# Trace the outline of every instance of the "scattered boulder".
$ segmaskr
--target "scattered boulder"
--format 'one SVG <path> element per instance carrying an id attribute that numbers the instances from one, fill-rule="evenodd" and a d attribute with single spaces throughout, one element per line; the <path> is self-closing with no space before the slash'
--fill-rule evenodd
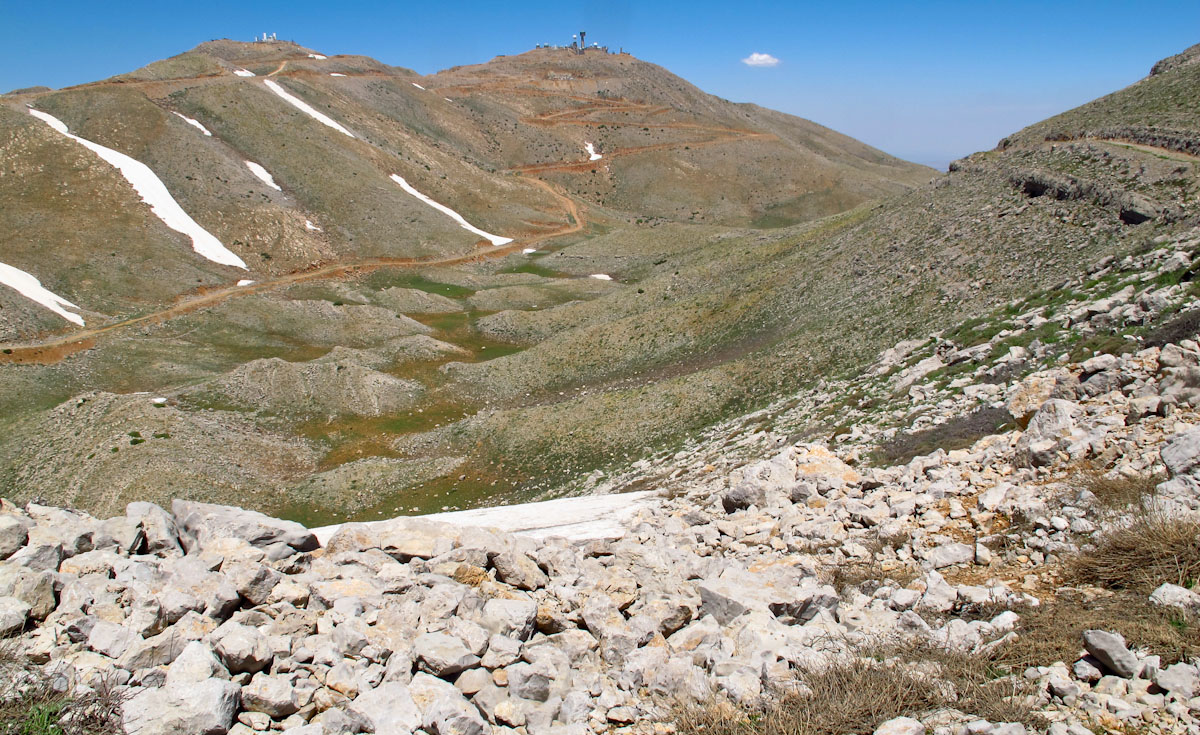
<path id="1" fill-rule="evenodd" d="M 1124 640 L 1120 635 L 1100 630 L 1088 630 L 1083 633 L 1083 642 L 1085 649 L 1109 670 L 1118 676 L 1125 678 L 1131 678 L 1137 674 L 1140 668 L 1138 660 L 1127 648 Z"/>
<path id="2" fill-rule="evenodd" d="M 176 499 L 172 504 L 172 511 L 182 544 L 189 553 L 203 549 L 208 544 L 218 539 L 229 538 L 240 539 L 267 552 L 271 559 L 281 559 L 298 552 L 311 551 L 320 546 L 314 534 L 297 523 L 271 518 L 261 513 L 230 506 L 223 506 Z"/>

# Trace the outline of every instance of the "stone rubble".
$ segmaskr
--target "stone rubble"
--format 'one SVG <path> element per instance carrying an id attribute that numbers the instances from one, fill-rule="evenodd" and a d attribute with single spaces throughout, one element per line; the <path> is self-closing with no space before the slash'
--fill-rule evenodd
<path id="1" fill-rule="evenodd" d="M 361 733 L 580 735 L 667 724 L 672 701 L 723 698 L 750 707 L 792 680 L 794 670 L 844 655 L 863 643 L 907 634 L 953 650 L 978 653 L 1013 640 L 1022 610 L 1054 587 L 1049 563 L 1079 551 L 1079 544 L 1113 522 L 1092 494 L 1069 481 L 1070 470 L 1088 462 L 1120 477 L 1166 470 L 1153 501 L 1158 512 L 1200 518 L 1200 344 L 1182 339 L 1179 343 L 1046 366 L 999 383 L 964 383 L 951 400 L 925 381 L 932 356 L 943 366 L 979 358 L 983 350 L 953 348 L 921 358 L 921 344 L 902 343 L 883 355 L 873 374 L 916 403 L 936 398 L 942 419 L 984 405 L 1004 408 L 1026 428 L 982 437 L 967 449 L 939 450 L 891 467 L 865 468 L 863 447 L 889 437 L 888 430 L 861 424 L 836 446 L 758 436 L 739 447 L 774 447 L 767 458 L 718 468 L 701 458 L 675 457 L 693 468 L 660 485 L 666 492 L 627 521 L 621 537 L 574 541 L 410 518 L 340 526 L 322 547 L 309 529 L 250 511 L 178 500 L 169 509 L 133 502 L 123 517 L 101 520 L 73 510 L 0 502 L 0 634 L 16 637 L 33 661 L 82 689 L 115 682 L 126 695 L 122 716 L 126 734 L 283 732 L 298 735 Z M 1113 631 L 1087 631 L 1076 658 L 1027 669 L 1052 735 L 1079 735 L 1116 722 L 1168 733 L 1200 732 L 1200 659 L 1164 665 L 1154 651 L 1132 650 Z M 1136 318 L 1169 305 L 1173 288 L 1122 291 L 1058 317 L 1073 323 Z M 1014 735 L 1025 728 L 943 711 L 924 721 L 901 717 L 882 724 L 875 734 Z M 1197 591 L 1166 583 L 1149 597 L 1152 604 L 1200 611 Z M 839 570 L 870 564 L 882 578 L 870 589 L 839 583 Z M 1048 347 L 1033 345 L 1006 362 L 1038 360 Z M 1141 256 L 1191 263 L 1184 250 Z"/>

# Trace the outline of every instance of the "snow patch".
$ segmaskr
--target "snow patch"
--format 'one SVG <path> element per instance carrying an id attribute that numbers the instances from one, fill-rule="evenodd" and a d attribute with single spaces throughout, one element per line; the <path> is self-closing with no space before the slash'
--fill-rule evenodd
<path id="1" fill-rule="evenodd" d="M 413 82 L 410 84 L 415 87 L 424 91 L 426 89 L 421 85 L 414 82 Z"/>
<path id="2" fill-rule="evenodd" d="M 523 251 L 524 254 L 530 254 L 538 252 L 536 248 L 525 248 Z"/>
<path id="3" fill-rule="evenodd" d="M 593 274 L 589 276 L 594 279 L 606 281 L 613 281 L 612 277 L 606 274 Z"/>
<path id="4" fill-rule="evenodd" d="M 574 497 L 523 504 L 433 514 L 419 517 L 460 527 L 496 528 L 503 531 L 533 538 L 561 536 L 573 541 L 620 538 L 636 523 L 640 513 L 649 508 L 660 506 L 663 502 L 655 490 L 606 495 Z M 310 529 L 323 546 L 344 524 Z M 363 524 L 367 527 L 385 524 L 389 521 L 376 521 Z"/>
<path id="5" fill-rule="evenodd" d="M 310 231 L 322 232 L 321 228 L 317 226 L 309 220 L 306 219 L 305 222 L 306 229 Z"/>
<path id="6" fill-rule="evenodd" d="M 444 97 L 443 99 L 448 102 L 452 102 L 454 101 L 447 97 Z"/>
<path id="7" fill-rule="evenodd" d="M 252 72 L 248 70 L 244 69 L 237 69 L 233 72 L 236 76 L 243 77 L 255 77 L 256 75 Z"/>
<path id="8" fill-rule="evenodd" d="M 318 60 L 325 60 L 328 58 L 324 55 L 312 53 L 309 53 L 307 57 Z"/>
<path id="9" fill-rule="evenodd" d="M 593 144 L 588 141 L 585 145 L 585 149 L 589 155 L 589 160 L 593 161 L 602 159 L 603 155 L 596 152 Z"/>
<path id="10" fill-rule="evenodd" d="M 76 314 L 66 311 L 63 307 L 79 309 L 76 305 L 44 288 L 36 277 L 26 272 L 0 262 L 0 284 L 8 286 L 27 298 L 52 311 L 67 320 L 80 326 L 84 326 L 84 319 Z"/>
<path id="11" fill-rule="evenodd" d="M 356 138 L 353 134 L 334 120 L 313 108 L 303 101 L 289 93 L 272 80 L 264 80 L 264 84 L 279 97 L 319 122 L 338 131 L 351 138 Z"/>
<path id="12" fill-rule="evenodd" d="M 245 279 L 237 281 L 236 286 L 241 287 L 251 285 L 255 283 L 255 280 Z"/>
<path id="13" fill-rule="evenodd" d="M 212 133 L 202 124 L 196 120 L 185 116 L 172 110 L 172 113 L 183 120 L 190 125 L 200 130 L 206 137 L 212 137 Z"/>
<path id="14" fill-rule="evenodd" d="M 152 404 L 156 406 L 163 406 L 167 403 L 168 399 L 165 397 L 157 397 L 152 400 Z"/>
<path id="15" fill-rule="evenodd" d="M 127 155 L 69 133 L 67 126 L 52 115 L 30 108 L 30 114 L 46 122 L 50 127 L 94 152 L 119 171 L 151 209 L 167 226 L 191 238 L 194 251 L 206 259 L 221 264 L 247 269 L 243 260 L 223 245 L 219 240 L 193 220 L 177 203 L 161 180 L 148 166 Z"/>
<path id="16" fill-rule="evenodd" d="M 281 187 L 277 185 L 272 176 L 266 169 L 256 162 L 245 160 L 244 162 L 253 175 L 270 187 L 278 191 L 282 191 Z"/>
<path id="17" fill-rule="evenodd" d="M 394 174 L 390 178 L 401 186 L 405 191 L 420 199 L 430 206 L 442 212 L 456 221 L 463 228 L 490 241 L 493 245 L 498 246 L 512 242 L 512 238 L 507 238 L 491 234 L 474 227 L 463 218 L 459 213 L 448 207 L 433 200 L 413 187 L 401 176 Z"/>
<path id="18" fill-rule="evenodd" d="M 330 73 L 331 78 L 332 77 L 345 77 L 346 75 L 342 73 Z"/>

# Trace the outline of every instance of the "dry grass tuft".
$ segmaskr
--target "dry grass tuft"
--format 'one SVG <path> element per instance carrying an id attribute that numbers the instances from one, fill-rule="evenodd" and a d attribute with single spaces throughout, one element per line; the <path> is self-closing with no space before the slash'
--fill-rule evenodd
<path id="1" fill-rule="evenodd" d="M 897 549 L 912 538 L 909 534 L 903 534 L 892 537 L 886 536 L 876 530 L 874 537 L 862 544 L 869 552 L 867 558 L 850 560 L 825 569 L 822 575 L 823 580 L 840 592 L 851 589 L 870 594 L 889 581 L 905 586 L 919 575 L 919 570 L 909 565 L 893 562 L 886 569 L 878 558 L 888 549 Z"/>
<path id="2" fill-rule="evenodd" d="M 7 641 L 0 645 L 0 735 L 110 735 L 121 730 L 120 714 L 124 696 L 111 682 L 102 681 L 87 689 L 73 690 L 65 677 L 49 674 L 28 659 L 15 642 Z"/>
<path id="3" fill-rule="evenodd" d="M 1042 666 L 1061 661 L 1069 664 L 1078 659 L 1082 648 L 1082 633 L 1090 628 L 1119 632 L 1133 648 L 1144 648 L 1161 657 L 1166 665 L 1200 655 L 1200 621 L 1186 616 L 1181 611 L 1152 606 L 1144 596 L 1124 592 L 1089 600 L 1077 593 L 1065 593 L 1055 601 L 1016 610 L 1020 616 L 1016 641 L 994 651 L 992 664 L 1003 670 L 1018 672 L 1030 666 Z"/>
<path id="4" fill-rule="evenodd" d="M 1036 727 L 1044 724 L 1025 702 L 1030 685 L 1018 676 L 1002 676 L 985 657 L 949 651 L 925 644 L 890 644 L 862 649 L 823 668 L 805 668 L 798 670 L 798 686 L 778 693 L 758 709 L 740 709 L 721 702 L 678 708 L 675 721 L 681 735 L 837 735 L 870 732 L 887 720 L 902 716 L 919 717 L 948 706 L 991 721 L 1022 722 Z"/>
<path id="5" fill-rule="evenodd" d="M 1111 590 L 1125 590 L 1145 595 L 1167 582 L 1187 587 L 1194 587 L 1200 577 L 1200 522 L 1163 517 L 1157 514 L 1143 513 L 1137 515 L 1131 522 L 1101 535 L 1092 547 L 1086 548 L 1065 564 L 1064 579 L 1072 583 L 1099 586 Z"/>
<path id="6" fill-rule="evenodd" d="M 1082 471 L 1079 478 L 1079 488 L 1088 490 L 1094 494 L 1102 508 L 1111 511 L 1120 511 L 1131 508 L 1146 508 L 1156 493 L 1156 486 L 1166 478 L 1159 474 L 1146 474 L 1142 475 L 1110 477 L 1100 468 L 1089 468 Z"/>

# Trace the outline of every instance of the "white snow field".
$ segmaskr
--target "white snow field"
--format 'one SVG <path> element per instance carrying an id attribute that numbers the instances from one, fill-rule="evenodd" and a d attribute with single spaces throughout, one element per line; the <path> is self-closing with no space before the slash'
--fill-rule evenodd
<path id="1" fill-rule="evenodd" d="M 468 223 L 460 214 L 448 207 L 433 200 L 413 187 L 401 176 L 394 174 L 390 177 L 407 192 L 423 201 L 430 206 L 442 212 L 456 221 L 464 229 L 488 240 L 495 246 L 503 245 L 512 242 L 512 238 L 507 238 L 491 234 L 481 230 Z"/>
<path id="2" fill-rule="evenodd" d="M 193 220 L 178 204 L 163 183 L 148 166 L 127 155 L 71 134 L 66 125 L 52 115 L 30 108 L 30 114 L 46 122 L 50 127 L 94 152 L 118 170 L 157 216 L 169 227 L 189 237 L 196 253 L 215 263 L 249 270 L 243 260 L 234 253 L 226 248 L 219 240 Z"/>
<path id="3" fill-rule="evenodd" d="M 282 191 L 281 187 L 277 185 L 272 176 L 263 166 L 253 161 L 245 160 L 244 162 L 253 175 L 270 187 L 278 191 Z"/>
<path id="4" fill-rule="evenodd" d="M 8 286 L 27 298 L 52 311 L 67 320 L 80 326 L 84 326 L 84 319 L 76 314 L 66 311 L 63 307 L 79 309 L 76 305 L 44 288 L 36 277 L 24 271 L 0 262 L 0 284 Z"/>
<path id="5" fill-rule="evenodd" d="M 331 78 L 332 77 L 345 77 L 346 75 L 342 73 L 330 73 Z"/>
<path id="6" fill-rule="evenodd" d="M 523 249 L 523 254 L 529 254 L 536 253 L 538 249 L 534 248 L 527 248 Z"/>
<path id="7" fill-rule="evenodd" d="M 606 281 L 613 281 L 612 277 L 606 274 L 592 274 L 590 277 L 594 279 Z"/>
<path id="8" fill-rule="evenodd" d="M 561 536 L 575 542 L 598 539 L 613 539 L 623 537 L 642 509 L 662 503 L 659 493 L 653 490 L 625 493 L 562 498 L 554 500 L 488 508 L 438 513 L 414 517 L 418 520 L 438 521 L 460 527 L 475 527 L 492 528 L 534 538 Z M 345 523 L 310 529 L 323 546 Z M 388 520 L 363 523 L 366 527 L 387 525 Z"/>
<path id="9" fill-rule="evenodd" d="M 289 93 L 272 80 L 264 80 L 264 84 L 277 95 L 295 107 L 319 122 L 338 131 L 351 138 L 356 138 L 353 134 L 334 120 L 316 110 L 303 101 Z"/>
<path id="10" fill-rule="evenodd" d="M 307 57 L 318 60 L 325 60 L 328 58 L 324 55 L 311 53 Z"/>
<path id="11" fill-rule="evenodd" d="M 235 286 L 242 287 L 254 284 L 255 282 L 254 280 L 246 279 L 242 279 L 237 282 Z"/>
<path id="12" fill-rule="evenodd" d="M 596 153 L 593 143 L 587 142 L 589 143 L 585 143 L 585 148 L 589 155 L 589 160 L 599 160 L 603 158 L 602 154 Z"/>
<path id="13" fill-rule="evenodd" d="M 252 72 L 245 69 L 236 69 L 234 72 L 235 75 L 241 77 L 252 77 L 257 76 Z"/>
<path id="14" fill-rule="evenodd" d="M 200 130 L 206 137 L 212 137 L 212 133 L 202 124 L 196 120 L 185 116 L 172 110 L 172 113 L 183 120 L 190 125 Z"/>
<path id="15" fill-rule="evenodd" d="M 415 87 L 424 91 L 427 88 L 425 88 L 421 85 L 414 82 L 410 83 Z"/>

